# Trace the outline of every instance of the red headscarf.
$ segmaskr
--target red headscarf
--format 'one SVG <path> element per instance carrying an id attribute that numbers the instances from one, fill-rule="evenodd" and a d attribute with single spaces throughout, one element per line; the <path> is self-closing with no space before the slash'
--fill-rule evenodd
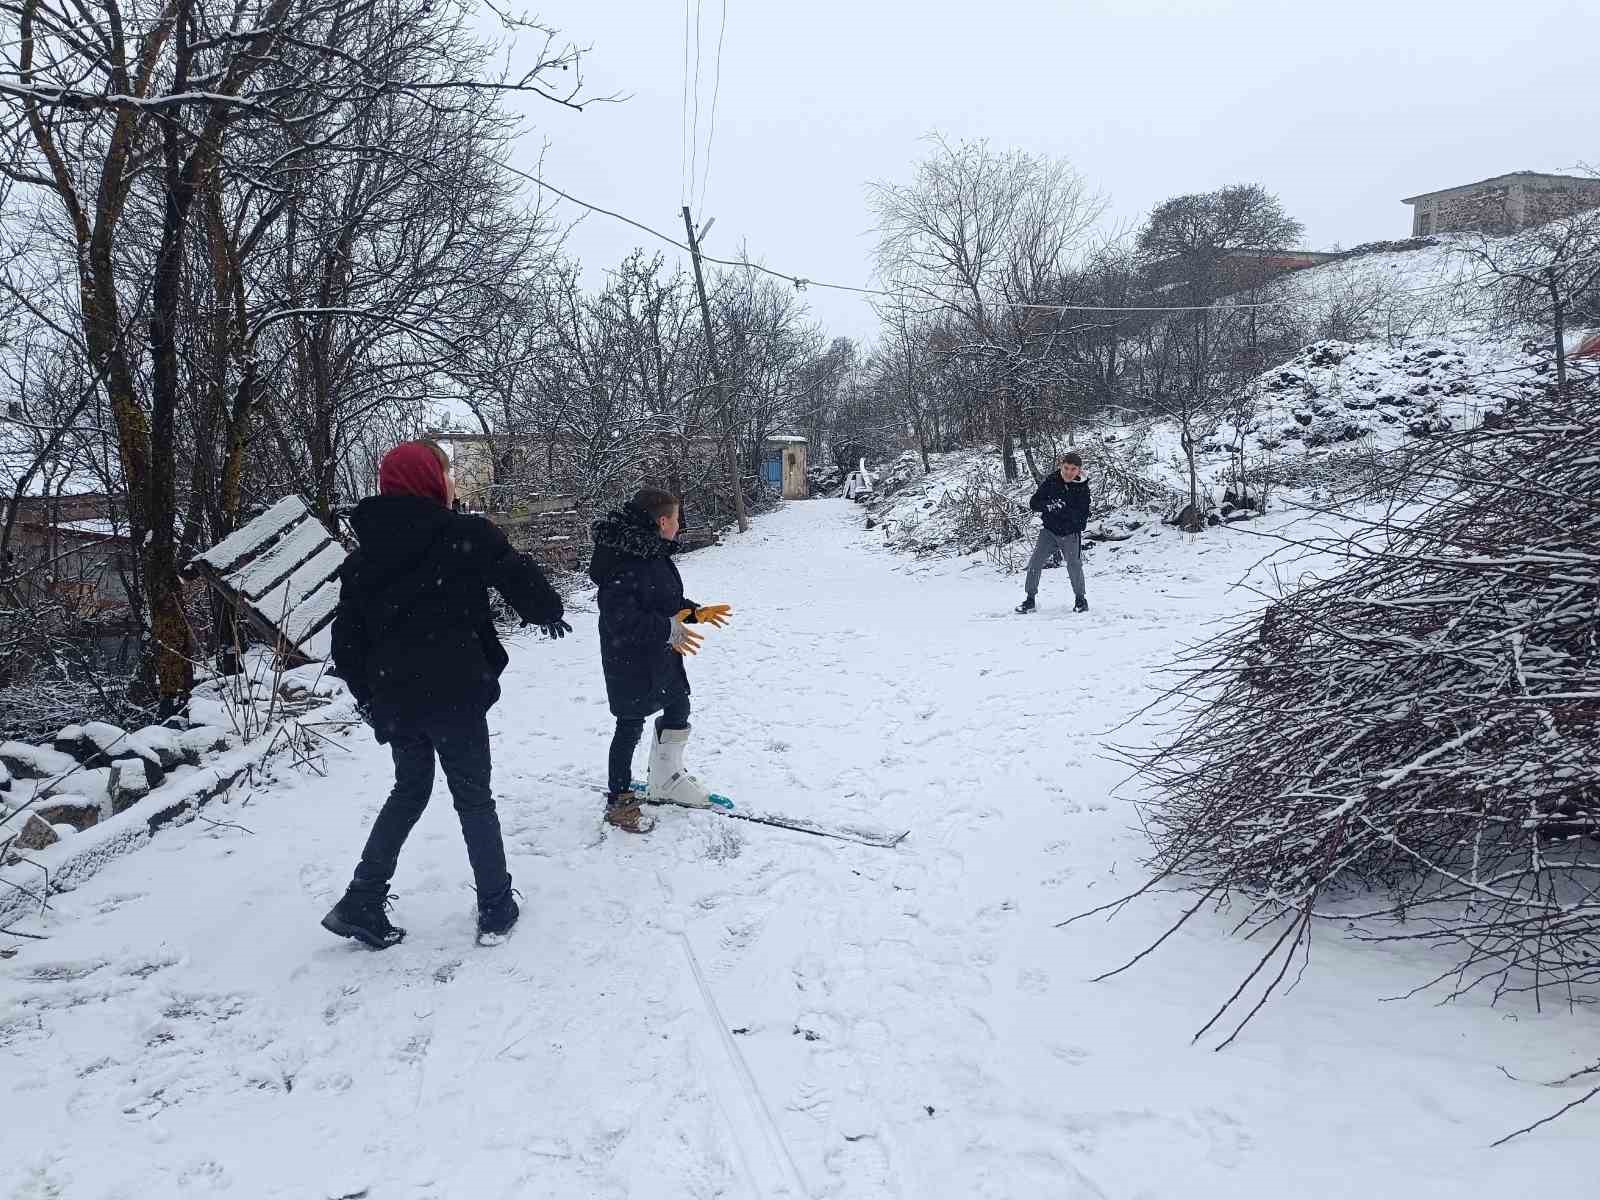
<path id="1" fill-rule="evenodd" d="M 396 446 L 385 455 L 379 466 L 379 490 L 382 495 L 412 495 L 431 499 L 442 505 L 448 505 L 448 493 L 445 472 L 438 455 L 430 446 L 419 442 L 406 442 Z"/>

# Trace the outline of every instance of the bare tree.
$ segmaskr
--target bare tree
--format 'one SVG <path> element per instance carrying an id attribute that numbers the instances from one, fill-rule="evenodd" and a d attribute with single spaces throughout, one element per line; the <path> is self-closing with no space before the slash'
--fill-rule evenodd
<path id="1" fill-rule="evenodd" d="M 1568 216 L 1506 238 L 1479 233 L 1459 248 L 1479 269 L 1492 294 L 1500 321 L 1514 327 L 1545 327 L 1558 388 L 1565 392 L 1568 386 L 1565 340 L 1567 328 L 1577 314 L 1600 322 L 1600 208 Z"/>
<path id="2" fill-rule="evenodd" d="M 233 316 L 215 329 L 248 373 L 253 334 L 239 321 L 227 250 L 241 248 L 218 224 L 230 208 L 207 193 L 258 179 L 280 188 L 285 171 L 316 171 L 326 153 L 395 160 L 351 134 L 360 114 L 393 97 L 414 97 L 419 111 L 470 116 L 478 98 L 506 91 L 533 92 L 569 104 L 544 81 L 575 63 L 577 53 L 546 34 L 546 52 L 526 75 L 508 80 L 475 72 L 482 55 L 464 57 L 474 68 L 459 76 L 449 64 L 470 15 L 465 4 L 410 0 L 386 8 L 355 0 L 308 7 L 272 0 L 262 7 L 197 0 L 92 0 L 69 13 L 40 0 L 0 0 L 0 171 L 10 182 L 47 199 L 66 233 L 80 298 L 74 317 L 95 375 L 104 381 L 155 652 L 156 686 L 166 704 L 177 703 L 190 683 L 189 629 L 179 584 L 179 417 L 187 393 L 181 348 L 186 338 L 186 273 L 199 212 L 218 271 L 215 300 L 234 295 Z M 245 164 L 273 135 L 289 142 L 263 178 Z M 238 448 L 251 411 L 236 394 L 227 440 Z M 313 484 L 326 491 L 328 445 L 313 456 Z M 226 482 L 237 467 L 238 452 L 221 472 Z"/>
<path id="3" fill-rule="evenodd" d="M 933 134 L 931 154 L 918 164 L 913 184 L 878 182 L 869 185 L 869 195 L 878 223 L 877 269 L 881 279 L 926 318 L 947 317 L 961 330 L 960 352 L 987 362 L 983 403 L 995 415 L 1002 459 L 1008 480 L 1019 476 L 1015 453 L 1022 382 L 1018 378 L 1019 334 L 1030 327 L 1023 305 L 1036 299 L 1043 281 L 1060 276 L 1066 254 L 1077 245 L 1105 207 L 1066 162 L 1036 157 L 1017 150 L 996 153 L 984 141 L 954 143 Z"/>

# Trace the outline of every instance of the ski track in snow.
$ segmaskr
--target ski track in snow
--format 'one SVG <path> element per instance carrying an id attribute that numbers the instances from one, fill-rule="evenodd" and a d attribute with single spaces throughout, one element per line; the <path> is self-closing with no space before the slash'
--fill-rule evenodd
<path id="1" fill-rule="evenodd" d="M 713 787 L 773 811 L 912 829 L 897 851 L 843 844 L 666 808 L 649 838 L 603 832 L 597 798 L 570 780 L 601 777 L 609 721 L 591 612 L 580 604 L 566 641 L 519 639 L 492 724 L 500 814 L 525 916 L 505 946 L 475 948 L 466 856 L 442 780 L 400 863 L 396 917 L 410 936 L 382 955 L 330 938 L 316 922 L 338 895 L 391 778 L 387 754 L 355 730 L 323 779 L 296 776 L 221 815 L 255 833 L 197 823 L 169 832 L 64 896 L 0 973 L 0 1194 L 21 1197 L 848 1197 L 1464 1196 L 1528 1185 L 1582 1195 L 1600 1110 L 1581 1110 L 1536 1137 L 1494 1152 L 1487 1143 L 1573 1097 L 1504 1077 L 1553 1078 L 1600 1057 L 1593 1019 L 1521 1007 L 1384 1001 L 1428 975 L 1425 962 L 1321 936 L 1308 975 L 1220 1056 L 1188 1039 L 1249 969 L 1258 950 L 1228 934 L 1225 918 L 1197 919 L 1142 966 L 1101 985 L 1087 981 L 1145 946 L 1185 903 L 1178 895 L 1147 900 L 1112 922 L 1052 925 L 1137 884 L 1144 844 L 1102 741 L 1149 699 L 1150 670 L 1210 621 L 1250 602 L 1227 588 L 1262 552 L 1255 538 L 1171 534 L 1093 550 L 1087 565 L 1093 612 L 1072 615 L 1064 571 L 1047 572 L 1038 615 L 1010 616 L 1021 588 L 965 561 L 915 562 L 887 554 L 846 503 L 818 500 L 760 519 L 750 534 L 682 561 L 690 593 L 737 610 L 691 664 L 696 725 L 689 761 Z"/>

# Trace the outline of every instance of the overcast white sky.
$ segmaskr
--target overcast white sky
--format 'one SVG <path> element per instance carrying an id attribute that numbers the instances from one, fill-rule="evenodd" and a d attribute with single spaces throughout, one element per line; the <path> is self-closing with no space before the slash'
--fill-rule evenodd
<path id="1" fill-rule="evenodd" d="M 710 169 L 699 213 L 716 219 L 706 250 L 731 256 L 739 245 L 783 272 L 850 284 L 870 283 L 873 234 L 863 186 L 870 179 L 907 179 L 929 130 L 1067 158 L 1110 202 L 1108 225 L 1133 225 L 1162 198 L 1237 182 L 1258 182 L 1279 194 L 1315 249 L 1410 235 L 1408 195 L 1520 169 L 1560 171 L 1598 161 L 1593 14 L 1565 0 L 1342 0 L 989 0 L 964 4 L 922 0 L 728 0 L 714 135 L 711 114 L 723 0 L 690 0 L 690 122 L 694 100 L 693 10 L 698 9 L 701 31 L 698 161 L 702 170 L 710 139 Z M 679 0 L 545 0 L 536 13 L 589 49 L 584 66 L 591 94 L 626 93 L 630 99 L 570 114 L 545 104 L 527 106 L 532 127 L 518 164 L 531 170 L 546 139 L 544 173 L 552 183 L 670 233 L 682 233 L 685 5 Z M 570 241 L 592 277 L 647 238 L 606 218 L 590 217 Z M 875 321 L 860 298 L 812 289 L 812 313 L 832 332 L 871 338 Z"/>

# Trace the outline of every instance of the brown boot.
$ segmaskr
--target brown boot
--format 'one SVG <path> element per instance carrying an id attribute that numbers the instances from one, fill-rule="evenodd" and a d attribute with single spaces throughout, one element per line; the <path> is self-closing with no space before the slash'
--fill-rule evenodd
<path id="1" fill-rule="evenodd" d="M 605 818 L 606 823 L 630 833 L 641 834 L 647 833 L 655 827 L 656 817 L 643 811 L 634 792 L 620 793 L 607 793 L 606 798 Z"/>

